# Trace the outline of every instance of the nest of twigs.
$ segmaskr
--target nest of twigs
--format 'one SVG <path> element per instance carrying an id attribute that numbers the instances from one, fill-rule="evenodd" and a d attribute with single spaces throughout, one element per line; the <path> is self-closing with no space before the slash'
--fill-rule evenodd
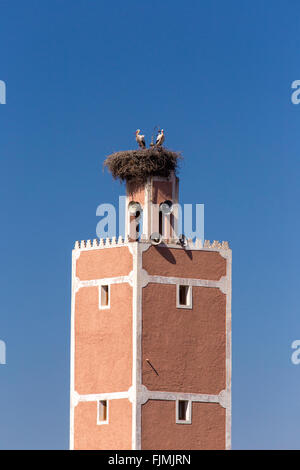
<path id="1" fill-rule="evenodd" d="M 163 147 L 151 147 L 153 148 L 132 150 L 116 152 L 108 156 L 104 162 L 104 166 L 108 168 L 114 179 L 118 179 L 122 182 L 126 182 L 137 187 L 145 183 L 148 177 L 155 176 L 169 177 L 172 172 L 176 174 L 178 167 L 178 162 L 182 158 L 181 154 L 167 149 Z"/>

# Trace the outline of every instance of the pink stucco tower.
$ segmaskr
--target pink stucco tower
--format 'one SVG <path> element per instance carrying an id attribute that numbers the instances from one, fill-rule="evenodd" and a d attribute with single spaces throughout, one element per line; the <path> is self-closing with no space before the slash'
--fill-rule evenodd
<path id="1" fill-rule="evenodd" d="M 176 209 L 169 218 L 169 228 L 161 239 L 151 240 L 151 231 L 156 224 L 161 233 L 161 215 L 154 215 L 151 205 L 166 203 L 170 207 L 178 202 L 178 180 L 173 173 L 168 177 L 152 177 L 136 191 L 127 190 L 126 238 L 76 242 L 72 257 L 71 372 L 70 449 L 229 449 L 231 445 L 231 252 L 227 242 L 191 241 L 180 243 L 176 237 Z M 136 240 L 131 232 L 132 202 L 138 203 L 141 210 L 144 237 Z"/>

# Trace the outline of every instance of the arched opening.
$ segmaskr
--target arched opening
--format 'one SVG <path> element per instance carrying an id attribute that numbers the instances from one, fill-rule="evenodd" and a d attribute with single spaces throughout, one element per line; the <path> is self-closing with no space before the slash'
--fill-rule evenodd
<path id="1" fill-rule="evenodd" d="M 128 205 L 129 219 L 129 229 L 128 233 L 130 238 L 136 240 L 138 240 L 142 232 L 143 223 L 142 225 L 143 217 L 143 210 L 141 204 L 135 201 L 131 201 Z"/>
<path id="2" fill-rule="evenodd" d="M 172 219 L 173 204 L 171 200 L 167 200 L 160 204 L 159 209 L 159 234 L 163 236 L 165 237 L 163 238 L 169 238 L 171 237 L 171 233 Z"/>

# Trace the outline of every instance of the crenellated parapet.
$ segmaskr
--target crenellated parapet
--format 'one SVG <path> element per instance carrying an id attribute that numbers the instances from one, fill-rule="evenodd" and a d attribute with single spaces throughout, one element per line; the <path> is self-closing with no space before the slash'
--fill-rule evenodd
<path id="1" fill-rule="evenodd" d="M 228 241 L 224 241 L 220 242 L 216 240 L 210 242 L 210 240 L 205 240 L 203 249 L 211 249 L 224 250 L 228 250 L 230 249 Z"/>
<path id="2" fill-rule="evenodd" d="M 128 237 L 125 238 L 125 239 L 121 236 L 117 237 L 119 238 L 115 237 L 102 239 L 85 240 L 77 241 L 75 243 L 74 249 L 77 250 L 85 250 L 96 249 L 105 248 L 113 246 L 122 246 L 126 245 L 129 241 Z"/>
<path id="3" fill-rule="evenodd" d="M 187 239 L 184 245 L 181 245 L 178 240 L 170 240 L 167 242 L 162 242 L 159 246 L 166 246 L 174 248 L 183 248 L 187 250 L 202 250 L 225 251 L 230 250 L 228 241 L 222 241 L 222 242 L 215 240 L 211 242 L 210 240 L 205 240 L 203 245 L 202 240 L 198 239 L 194 240 L 190 239 Z M 124 246 L 129 244 L 133 242 L 128 236 L 124 238 L 122 236 L 102 239 L 85 240 L 77 241 L 75 243 L 74 250 L 78 250 L 82 251 L 85 250 L 99 249 L 111 247 Z M 150 245 L 149 241 L 145 240 L 138 243 L 144 243 Z"/>

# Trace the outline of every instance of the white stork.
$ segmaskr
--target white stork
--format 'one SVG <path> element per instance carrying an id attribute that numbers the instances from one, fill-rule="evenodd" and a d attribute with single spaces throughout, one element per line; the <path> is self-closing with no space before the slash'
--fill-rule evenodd
<path id="1" fill-rule="evenodd" d="M 145 148 L 146 146 L 145 141 L 145 137 L 144 135 L 140 135 L 140 129 L 137 129 L 135 135 L 136 133 L 136 140 L 140 148 Z"/>
<path id="2" fill-rule="evenodd" d="M 162 128 L 161 130 L 157 137 L 156 142 L 156 146 L 162 146 L 163 143 L 165 139 L 164 132 L 164 131 Z"/>

